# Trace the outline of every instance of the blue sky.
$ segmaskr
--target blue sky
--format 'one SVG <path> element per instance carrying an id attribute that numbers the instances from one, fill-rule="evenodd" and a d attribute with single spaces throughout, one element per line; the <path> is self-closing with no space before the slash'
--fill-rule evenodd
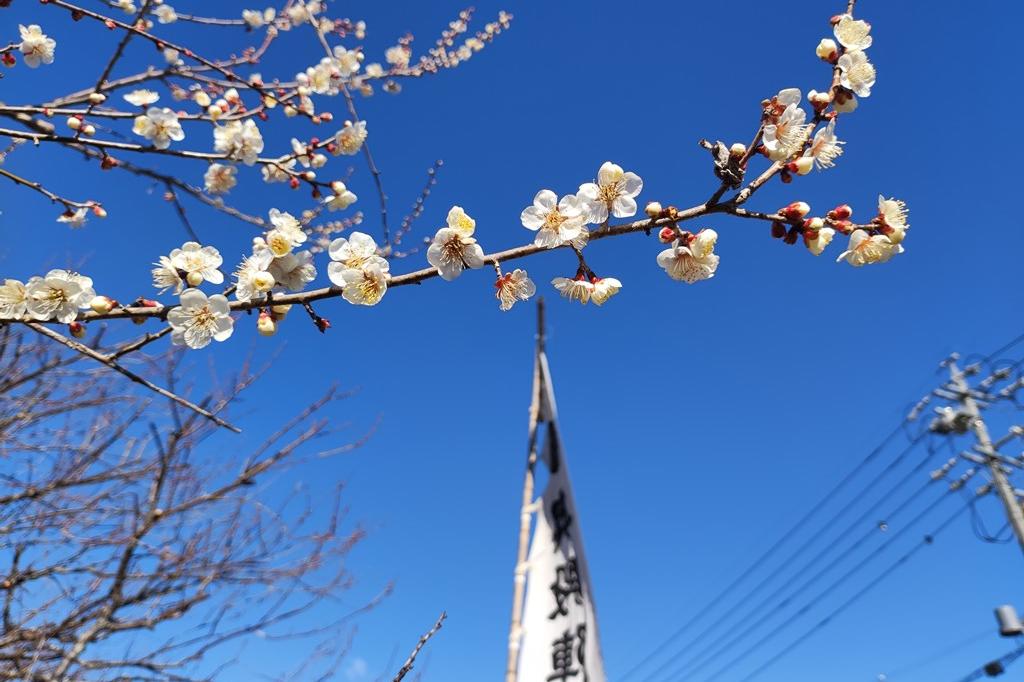
<path id="1" fill-rule="evenodd" d="M 750 206 L 770 211 L 799 198 L 819 213 L 846 201 L 860 218 L 871 217 L 878 193 L 905 198 L 912 213 L 906 253 L 887 265 L 856 270 L 770 239 L 766 224 L 722 218 L 695 224 L 718 229 L 721 264 L 715 279 L 689 287 L 669 280 L 653 261 L 661 245 L 640 235 L 598 242 L 586 250 L 593 269 L 623 281 L 622 293 L 602 309 L 556 300 L 546 281 L 575 271 L 571 252 L 546 253 L 527 264 L 549 302 L 549 352 L 588 550 L 608 672 L 614 681 L 732 580 L 891 430 L 912 403 L 938 379 L 936 364 L 951 351 L 988 352 L 1021 331 L 1019 172 L 1012 155 L 1020 103 L 1014 44 L 1021 10 L 1003 3 L 896 3 L 863 1 L 858 13 L 873 23 L 878 84 L 856 113 L 841 120 L 837 132 L 848 144 L 835 169 L 764 188 Z M 371 531 L 350 562 L 359 581 L 349 600 L 353 608 L 393 579 L 397 590 L 382 606 L 361 619 L 347 668 L 356 682 L 393 669 L 443 608 L 450 618 L 423 658 L 427 679 L 457 682 L 497 679 L 504 663 L 530 379 L 534 310 L 528 305 L 500 314 L 487 272 L 393 291 L 373 310 L 334 301 L 319 306 L 335 327 L 324 337 L 295 316 L 272 342 L 260 338 L 244 322 L 229 343 L 193 356 L 195 376 L 207 376 L 210 361 L 226 374 L 248 352 L 274 365 L 240 410 L 241 434 L 225 452 L 257 441 L 267 420 L 304 404 L 333 383 L 360 390 L 330 415 L 355 437 L 377 424 L 373 438 L 358 452 L 295 472 L 314 492 L 345 479 L 351 514 Z M 756 126 L 759 102 L 784 87 L 822 88 L 828 76 L 813 49 L 844 2 L 735 3 L 587 2 L 500 4 L 476 2 L 481 22 L 505 8 L 515 14 L 513 29 L 460 69 L 407 84 L 397 98 L 379 94 L 360 105 L 395 216 L 411 205 L 434 158 L 446 161 L 417 233 L 432 232 L 456 202 L 478 220 L 477 237 L 488 251 L 528 242 L 517 216 L 539 188 L 571 193 L 609 159 L 644 177 L 642 199 L 689 207 L 716 187 L 698 138 L 748 141 Z M 953 680 L 1012 647 L 997 638 L 991 608 L 1007 601 L 1023 608 L 1018 547 L 980 543 L 964 519 L 761 679 L 845 682 Z M 104 199 L 111 216 L 74 233 L 52 221 L 58 212 L 22 189 L 0 184 L 0 275 L 23 278 L 52 266 L 81 264 L 103 290 L 125 300 L 148 290 L 148 263 L 185 239 L 172 209 L 143 183 L 52 152 L 22 150 L 6 166 L 37 177 L 63 163 L 54 189 Z M 112 45 L 103 30 L 71 24 L 61 11 L 18 1 L 3 14 L 6 26 L 32 21 L 58 39 L 57 62 L 46 69 L 8 71 L 0 85 L 0 100 L 19 103 L 91 84 Z M 455 1 L 367 3 L 350 15 L 367 20 L 370 61 L 408 29 L 424 48 L 460 7 Z M 189 209 L 201 237 L 233 260 L 253 237 L 248 227 L 196 206 Z M 251 172 L 231 196 L 250 211 L 301 210 L 304 198 L 282 186 L 266 187 Z M 950 503 L 823 604 L 822 614 L 860 587 L 953 509 Z M 321 57 L 314 43 L 295 46 L 260 69 L 287 75 Z M 721 679 L 736 680 L 818 620 L 808 616 Z M 369 177 L 358 163 L 352 186 L 375 232 L 374 194 Z M 227 679 L 248 680 L 266 660 L 253 652 Z M 215 53 L 218 33 L 198 31 L 198 45 Z M 133 63 L 152 60 L 151 47 L 132 46 Z M 983 505 L 989 525 L 1001 526 L 996 507 Z M 182 144 L 201 149 L 210 144 L 204 133 Z M 202 167 L 174 164 L 198 182 Z M 240 13 L 243 4 L 223 2 L 224 15 Z M 183 0 L 178 11 L 209 11 Z M 392 269 L 419 269 L 416 257 Z M 176 24 L 168 36 L 194 31 Z"/>

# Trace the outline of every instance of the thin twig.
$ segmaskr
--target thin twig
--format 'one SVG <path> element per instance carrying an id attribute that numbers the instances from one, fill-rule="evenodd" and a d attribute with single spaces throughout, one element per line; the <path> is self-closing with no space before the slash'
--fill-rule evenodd
<path id="1" fill-rule="evenodd" d="M 34 331 L 60 343 L 73 350 L 99 362 L 125 376 L 131 380 L 184 407 L 197 413 L 219 425 L 240 434 L 240 429 L 200 406 L 176 394 L 153 383 L 119 364 L 111 357 L 95 350 L 86 345 L 67 337 L 44 325 L 34 322 L 30 322 L 25 324 Z"/>
<path id="2" fill-rule="evenodd" d="M 426 644 L 441 628 L 447 616 L 446 612 L 442 612 L 432 628 L 423 635 L 420 639 L 405 663 L 395 676 L 392 682 L 400 682 L 412 669 L 417 656 Z"/>

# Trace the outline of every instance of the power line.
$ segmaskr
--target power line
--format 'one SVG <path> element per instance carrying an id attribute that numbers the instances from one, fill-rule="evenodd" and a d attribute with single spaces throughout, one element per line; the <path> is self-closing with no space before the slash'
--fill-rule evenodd
<path id="1" fill-rule="evenodd" d="M 879 456 L 904 428 L 905 420 L 898 425 L 852 470 L 847 474 L 778 540 L 735 579 L 683 625 L 657 646 L 638 663 L 617 679 L 625 682 L 658 656 L 702 618 L 713 610 L 728 595 L 773 556 L 797 533 L 825 507 L 841 491 L 854 480 L 859 473 Z M 665 667 L 660 667 L 654 674 L 662 671 Z"/>
<path id="2" fill-rule="evenodd" d="M 801 594 L 815 584 L 865 543 L 879 534 L 879 528 L 874 525 L 841 553 L 797 587 L 792 589 L 784 598 L 764 615 L 755 619 L 758 614 L 765 614 L 766 607 L 781 594 L 791 587 L 791 582 L 785 582 L 767 597 L 751 608 L 739 619 L 738 623 L 747 623 L 747 627 L 738 633 L 725 632 L 697 654 L 689 663 L 679 667 L 669 679 L 677 678 L 690 666 L 697 666 L 692 672 L 699 670 L 763 625 L 789 605 Z M 928 464 L 935 451 L 930 448 L 928 455 L 915 466 L 842 532 L 805 564 L 795 572 L 795 576 L 805 576 L 818 562 L 855 531 L 864 520 L 868 518 Z M 897 517 L 909 507 L 935 483 L 946 475 L 956 460 L 952 460 L 889 512 L 884 518 L 890 520 Z"/>
<path id="3" fill-rule="evenodd" d="M 808 613 L 816 606 L 885 551 L 941 504 L 953 491 L 947 490 L 921 511 L 908 523 L 885 542 L 870 553 L 858 563 L 810 600 L 794 614 L 783 623 L 775 628 L 717 670 L 707 680 L 714 680 L 735 666 Z M 833 616 L 865 593 L 867 589 L 863 588 L 836 611 L 819 623 L 817 627 L 828 622 Z M 968 509 L 968 505 L 963 505 L 955 515 L 941 525 L 940 529 L 951 523 L 952 519 Z M 772 663 L 790 650 L 796 643 L 785 649 L 783 653 L 771 659 Z M 882 577 L 888 576 L 892 569 L 883 572 Z M 869 587 L 877 583 L 881 578 L 877 578 L 873 583 L 869 583 Z M 899 564 L 906 559 L 899 559 L 894 566 Z M 801 643 L 810 634 L 797 641 Z M 925 540 L 935 534 L 925 535 Z"/>
<path id="4" fill-rule="evenodd" d="M 986 676 L 994 676 L 992 673 L 996 670 L 1003 670 L 1022 656 L 1024 656 L 1024 645 L 1021 646 L 1011 651 L 999 658 L 977 669 L 959 680 L 957 682 L 972 682 Z M 994 664 L 998 664 L 999 668 L 993 668 Z M 998 672 L 994 674 L 1002 674 Z"/>
<path id="5" fill-rule="evenodd" d="M 829 624 L 841 613 L 851 606 L 868 593 L 896 570 L 907 562 L 922 549 L 933 544 L 935 537 L 947 528 L 968 509 L 968 505 L 963 505 L 945 520 L 930 533 L 924 536 L 918 544 L 890 565 L 873 580 L 858 591 L 816 624 L 755 670 L 740 681 L 748 682 L 769 668 L 813 635 Z"/>
<path id="6" fill-rule="evenodd" d="M 927 426 L 914 436 L 906 429 L 910 422 L 915 421 L 930 401 L 932 396 L 926 396 L 915 405 L 907 417 L 888 434 L 854 469 L 849 472 L 791 528 L 765 552 L 682 626 L 659 644 L 640 661 L 619 678 L 624 682 L 638 673 L 669 649 L 677 640 L 716 608 L 739 586 L 758 570 L 784 546 L 841 491 L 845 489 L 860 473 L 888 447 L 900 430 L 907 430 L 907 437 L 914 442 L 928 432 Z M 982 358 L 982 362 L 992 362 L 994 358 L 1024 341 L 1024 333 Z M 666 669 L 687 647 L 675 653 L 642 681 L 647 682 Z M 750 593 L 754 594 L 781 572 L 778 566 L 773 574 L 759 583 Z M 835 518 L 839 518 L 861 499 L 858 495 L 852 502 L 846 505 Z M 821 534 L 819 530 L 794 556 L 799 556 L 803 549 L 813 544 Z M 706 628 L 688 647 L 694 646 L 710 632 Z M 839 538 L 826 548 L 825 553 L 841 539 Z M 721 623 L 720 619 L 710 627 L 711 631 Z M 873 482 L 864 490 L 870 490 Z M 818 557 L 824 555 L 820 551 Z"/>

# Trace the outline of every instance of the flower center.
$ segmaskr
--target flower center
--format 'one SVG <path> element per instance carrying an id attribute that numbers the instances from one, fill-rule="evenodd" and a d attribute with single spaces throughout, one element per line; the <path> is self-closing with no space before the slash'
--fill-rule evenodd
<path id="1" fill-rule="evenodd" d="M 617 181 L 612 184 L 601 186 L 599 190 L 599 199 L 610 206 L 619 195 L 619 187 L 620 183 Z"/>
<path id="2" fill-rule="evenodd" d="M 848 76 L 849 80 L 856 83 L 866 83 L 874 80 L 876 74 L 874 66 L 866 61 L 855 65 L 850 70 Z"/>
<path id="3" fill-rule="evenodd" d="M 560 226 L 567 218 L 561 214 L 557 208 L 550 210 L 545 219 L 544 226 L 545 229 L 558 230 Z"/>

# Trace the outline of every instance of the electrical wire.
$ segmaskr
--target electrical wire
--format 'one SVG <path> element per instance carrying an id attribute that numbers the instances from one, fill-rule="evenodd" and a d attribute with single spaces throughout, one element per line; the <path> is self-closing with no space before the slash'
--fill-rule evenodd
<path id="1" fill-rule="evenodd" d="M 684 624 L 658 645 L 639 662 L 618 678 L 620 682 L 624 682 L 636 674 L 668 648 L 702 618 L 713 610 L 717 606 L 733 591 L 781 549 L 798 532 L 835 498 L 835 496 L 854 480 L 860 472 L 875 460 L 903 430 L 904 420 L 891 430 L 873 450 L 869 452 L 857 466 L 849 472 L 799 520 L 745 570 Z M 662 672 L 664 666 L 653 673 Z"/>
<path id="2" fill-rule="evenodd" d="M 784 582 L 773 592 L 750 609 L 739 619 L 737 624 L 745 623 L 746 627 L 737 633 L 726 631 L 698 653 L 689 663 L 678 668 L 668 679 L 675 679 L 681 676 L 689 666 L 696 666 L 690 673 L 698 671 L 769 621 L 830 572 L 867 542 L 878 535 L 879 529 L 875 523 L 842 552 L 822 568 L 794 588 L 793 581 L 798 577 L 808 575 L 818 562 L 856 531 L 861 524 L 890 499 L 928 464 L 936 449 L 929 448 L 929 454 L 892 486 L 874 503 L 809 561 L 794 572 L 794 578 Z M 937 479 L 929 479 L 893 508 L 883 517 L 888 521 L 898 517 L 934 485 Z M 788 589 L 788 594 L 772 608 L 767 607 Z"/>
<path id="3" fill-rule="evenodd" d="M 781 624 L 759 639 L 740 654 L 735 656 L 713 673 L 707 680 L 716 679 L 770 641 L 810 612 L 820 602 L 832 594 L 847 581 L 858 573 L 871 562 L 883 553 L 935 509 L 951 495 L 952 491 L 946 490 L 898 531 L 828 586 L 811 599 Z M 969 505 L 965 505 L 960 512 L 967 510 Z"/>
<path id="4" fill-rule="evenodd" d="M 986 676 L 991 676 L 988 671 L 988 667 L 997 662 L 1001 665 L 1004 670 L 1012 663 L 1022 656 L 1024 656 L 1024 645 L 1022 645 L 999 658 L 977 669 L 959 680 L 957 682 L 972 682 Z"/>
<path id="5" fill-rule="evenodd" d="M 945 530 L 967 510 L 970 505 L 963 505 L 947 518 L 930 533 L 926 535 L 911 549 L 890 565 L 873 580 L 860 589 L 816 624 L 741 680 L 741 682 L 748 682 L 762 673 L 791 652 L 804 642 L 829 624 L 840 614 L 862 598 L 899 568 L 905 564 L 922 549 L 933 544 L 935 537 Z M 728 668 L 722 668 L 723 672 Z"/>

